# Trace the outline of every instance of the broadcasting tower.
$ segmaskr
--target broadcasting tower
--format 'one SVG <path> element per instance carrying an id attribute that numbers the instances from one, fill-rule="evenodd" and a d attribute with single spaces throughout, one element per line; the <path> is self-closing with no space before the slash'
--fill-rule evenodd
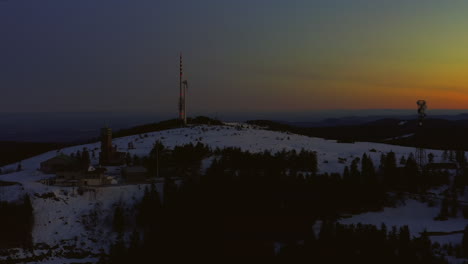
<path id="1" fill-rule="evenodd" d="M 422 127 L 423 125 L 423 121 L 426 116 L 425 112 L 427 108 L 427 104 L 425 100 L 419 100 L 417 101 L 418 109 L 418 126 L 415 133 L 416 137 L 416 160 L 420 169 L 422 170 L 422 169 L 426 163 L 426 154 L 424 148 L 422 147 L 423 143 L 423 137 L 422 139 L 423 131 Z"/>
<path id="2" fill-rule="evenodd" d="M 187 80 L 183 80 L 183 69 L 182 58 L 182 54 L 180 54 L 180 74 L 179 87 L 180 91 L 179 106 L 179 119 L 184 126 L 187 126 L 186 105 L 186 98 L 188 86 L 188 84 Z"/>

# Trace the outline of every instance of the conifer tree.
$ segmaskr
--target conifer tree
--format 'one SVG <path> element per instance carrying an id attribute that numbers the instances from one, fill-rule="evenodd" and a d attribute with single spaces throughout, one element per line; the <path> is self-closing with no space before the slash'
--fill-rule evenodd
<path id="1" fill-rule="evenodd" d="M 129 254 L 130 256 L 137 257 L 139 246 L 140 248 L 140 235 L 135 228 L 134 230 L 130 237 Z"/>
<path id="2" fill-rule="evenodd" d="M 84 169 L 88 169 L 89 165 L 90 167 L 91 161 L 90 156 L 88 151 L 85 147 L 82 152 L 81 161 Z"/>
<path id="3" fill-rule="evenodd" d="M 435 157 L 433 153 L 432 152 L 428 154 L 428 162 L 430 163 L 434 163 L 434 157 Z"/>
<path id="4" fill-rule="evenodd" d="M 351 164 L 350 171 L 350 177 L 354 185 L 355 184 L 360 184 L 360 178 L 361 174 L 358 167 L 359 162 L 359 158 L 355 158 L 352 162 Z"/>
<path id="5" fill-rule="evenodd" d="M 122 234 L 124 230 L 125 226 L 124 212 L 122 207 L 123 206 L 119 205 L 115 208 L 113 222 L 113 227 L 114 231 L 120 234 Z"/>
<path id="6" fill-rule="evenodd" d="M 458 212 L 459 206 L 457 194 L 458 193 L 454 192 L 453 193 L 450 200 L 450 216 L 452 217 L 456 217 Z"/>
<path id="7" fill-rule="evenodd" d="M 384 153 L 382 153 L 380 159 L 379 169 L 382 171 L 383 171 L 385 166 L 386 156 Z"/>
<path id="8" fill-rule="evenodd" d="M 439 216 L 436 218 L 439 220 L 446 220 L 448 216 L 449 212 L 449 199 L 447 195 L 445 195 L 441 203 L 441 206 Z"/>
<path id="9" fill-rule="evenodd" d="M 377 182 L 375 168 L 372 159 L 369 157 L 364 153 L 362 158 L 361 171 L 362 177 L 365 184 L 370 185 L 375 185 Z"/>
<path id="10" fill-rule="evenodd" d="M 449 159 L 450 161 L 454 161 L 455 157 L 454 152 L 455 151 L 451 150 L 449 152 Z"/>
<path id="11" fill-rule="evenodd" d="M 407 161 L 406 160 L 405 156 L 403 156 L 405 155 L 401 156 L 400 163 L 400 165 L 405 166 Z"/>
<path id="12" fill-rule="evenodd" d="M 350 174 L 349 167 L 347 166 L 344 167 L 343 176 L 343 181 L 346 181 L 344 182 L 349 183 L 351 179 L 350 178 Z"/>
<path id="13" fill-rule="evenodd" d="M 396 162 L 396 158 L 395 153 L 391 151 L 384 156 L 383 170 L 384 180 L 388 185 L 387 187 L 395 187 L 400 181 L 397 169 Z"/>
<path id="14" fill-rule="evenodd" d="M 444 150 L 442 156 L 443 161 L 446 161 L 444 162 L 448 161 L 448 151 L 446 150 Z"/>
<path id="15" fill-rule="evenodd" d="M 467 257 L 468 257 L 468 225 L 466 225 L 466 226 L 463 233 L 462 244 L 462 251 L 464 256 Z"/>

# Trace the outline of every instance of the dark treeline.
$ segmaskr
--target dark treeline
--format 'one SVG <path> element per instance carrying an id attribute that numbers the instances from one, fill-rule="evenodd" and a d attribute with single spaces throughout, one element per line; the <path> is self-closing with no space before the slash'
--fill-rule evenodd
<path id="1" fill-rule="evenodd" d="M 21 201 L 15 202 L 11 202 L 0 201 L 0 248 L 10 248 L 15 247 L 32 248 L 32 232 L 34 221 L 33 209 L 29 195 L 25 195 Z"/>
<path id="2" fill-rule="evenodd" d="M 407 121 L 402 124 L 403 120 L 387 118 L 363 124 L 321 127 L 304 127 L 296 126 L 265 120 L 256 120 L 248 121 L 247 123 L 263 126 L 275 131 L 281 131 L 304 135 L 337 140 L 341 142 L 354 142 L 358 141 L 369 142 L 382 142 L 388 144 L 436 149 L 441 149 L 468 150 L 468 143 L 465 139 L 468 132 L 468 120 L 462 120 L 453 121 L 440 119 L 426 119 L 423 128 L 419 128 L 416 119 Z M 400 136 L 413 134 L 413 135 L 402 137 Z"/>
<path id="3" fill-rule="evenodd" d="M 404 226 L 399 228 L 393 226 L 389 231 L 383 223 L 380 229 L 373 225 L 362 225 L 360 224 L 347 226 L 336 223 L 324 222 L 321 227 L 320 231 L 316 236 L 312 231 L 306 240 L 288 244 L 280 249 L 278 255 L 278 259 L 288 262 L 293 260 L 310 262 L 319 261 L 322 263 L 419 263 L 447 263 L 442 257 L 438 257 L 433 253 L 431 242 L 425 232 L 419 238 L 411 238 L 408 226 Z"/>
<path id="4" fill-rule="evenodd" d="M 407 228 L 389 231 L 370 226 L 343 226 L 335 223 L 341 214 L 378 210 L 397 201 L 395 196 L 389 196 L 387 192 L 422 192 L 433 185 L 444 184 L 429 177 L 423 178 L 419 173 L 413 157 L 406 158 L 397 165 L 395 154 L 391 152 L 381 156 L 381 164 L 375 165 L 366 154 L 353 160 L 350 166 L 345 168 L 343 174 L 319 174 L 316 152 L 307 151 L 292 151 L 251 153 L 235 148 L 211 150 L 202 144 L 182 146 L 173 150 L 167 149 L 157 142 L 149 157 L 141 161 L 154 171 L 157 154 L 160 169 L 165 177 L 162 201 L 154 186 L 146 189 L 143 199 L 135 208 L 135 219 L 125 219 L 118 207 L 114 213 L 114 230 L 120 234 L 112 248 L 109 256 L 103 256 L 100 263 L 125 263 L 153 258 L 177 260 L 199 258 L 212 256 L 222 260 L 240 257 L 253 257 L 266 260 L 291 260 L 302 258 L 321 263 L 331 263 L 345 260 L 365 262 L 404 263 L 441 263 L 440 259 L 434 256 L 427 238 L 410 238 Z M 200 173 L 201 161 L 206 158 L 212 159 L 211 165 L 204 173 Z M 325 221 L 319 234 L 312 233 L 312 225 L 319 220 Z M 180 185 L 174 183 L 173 172 L 184 179 Z M 130 239 L 124 239 L 122 230 L 133 231 Z M 281 250 L 274 252 L 277 244 L 283 245 Z M 199 177 L 188 177 L 197 172 Z"/>
<path id="5" fill-rule="evenodd" d="M 0 142 L 0 166 L 2 166 L 23 160 L 40 154 L 48 151 L 62 148 L 69 145 L 61 143 L 48 143 L 26 142 Z"/>
<path id="6" fill-rule="evenodd" d="M 120 130 L 114 133 L 113 132 L 113 137 L 118 138 L 116 137 L 121 137 L 147 133 L 152 132 L 182 127 L 183 125 L 179 119 L 171 119 L 156 123 L 148 124 Z M 199 116 L 194 118 L 187 118 L 187 122 L 192 125 L 224 125 L 221 121 L 207 117 L 203 116 Z"/>

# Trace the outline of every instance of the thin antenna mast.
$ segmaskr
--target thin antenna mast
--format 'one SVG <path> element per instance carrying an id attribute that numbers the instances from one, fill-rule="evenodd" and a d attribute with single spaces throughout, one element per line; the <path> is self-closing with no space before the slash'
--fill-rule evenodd
<path id="1" fill-rule="evenodd" d="M 184 120 L 184 109 L 183 105 L 184 103 L 182 83 L 183 75 L 183 68 L 182 57 L 182 53 L 180 53 L 180 67 L 179 86 L 179 118 L 181 121 Z"/>
<path id="2" fill-rule="evenodd" d="M 188 86 L 188 84 L 187 80 L 183 80 L 183 69 L 182 56 L 182 52 L 180 55 L 180 69 L 179 90 L 180 94 L 179 99 L 179 119 L 183 125 L 184 126 L 188 125 L 187 124 L 186 107 L 186 98 Z"/>
<path id="3" fill-rule="evenodd" d="M 184 110 L 183 108 L 184 114 L 184 125 L 187 125 L 187 114 L 186 116 L 187 110 L 187 96 L 188 86 L 188 82 L 189 81 L 185 80 L 183 82 L 184 87 L 183 88 L 184 101 L 183 104 Z"/>
<path id="4" fill-rule="evenodd" d="M 423 121 L 426 116 L 425 112 L 427 108 L 427 105 L 425 100 L 419 100 L 417 101 L 418 109 L 418 125 L 416 133 L 416 160 L 420 169 L 422 170 L 422 169 L 426 163 L 426 155 L 425 150 L 422 146 L 422 131 Z"/>

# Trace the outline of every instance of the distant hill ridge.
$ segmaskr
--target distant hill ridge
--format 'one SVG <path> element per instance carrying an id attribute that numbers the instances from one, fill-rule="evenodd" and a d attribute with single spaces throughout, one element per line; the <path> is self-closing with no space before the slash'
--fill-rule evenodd
<path id="1" fill-rule="evenodd" d="M 305 126 L 301 123 L 291 123 L 279 121 L 263 120 L 252 120 L 245 123 L 263 127 L 275 131 L 288 132 L 296 134 L 336 140 L 344 142 L 367 141 L 406 146 L 416 146 L 416 138 L 419 137 L 419 144 L 425 148 L 440 149 L 459 149 L 468 150 L 468 114 L 460 114 L 449 119 L 439 118 L 444 116 L 438 116 L 425 120 L 423 128 L 418 130 L 416 119 L 383 118 L 356 125 L 343 125 L 316 127 Z M 47 151 L 73 145 L 64 143 L 7 142 L 0 142 L 0 165 L 11 164 Z M 182 127 L 179 119 L 171 119 L 156 123 L 146 124 L 113 132 L 113 137 L 116 138 L 165 130 Z M 223 121 L 203 116 L 188 119 L 190 125 L 223 125 Z M 88 143 L 99 141 L 99 134 L 96 137 L 87 141 Z"/>
<path id="2" fill-rule="evenodd" d="M 113 135 L 114 138 L 129 136 L 133 135 L 159 131 L 176 128 L 180 128 L 182 125 L 179 119 L 171 119 L 156 123 L 146 124 L 126 129 L 124 129 L 114 132 Z M 223 125 L 223 122 L 219 121 L 220 120 L 210 118 L 205 116 L 198 116 L 194 118 L 188 118 L 187 120 L 189 124 L 194 125 Z"/>

